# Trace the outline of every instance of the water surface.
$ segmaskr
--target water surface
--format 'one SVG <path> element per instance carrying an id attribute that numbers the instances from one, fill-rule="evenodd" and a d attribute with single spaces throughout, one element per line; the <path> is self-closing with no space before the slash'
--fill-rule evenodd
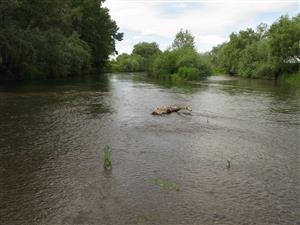
<path id="1" fill-rule="evenodd" d="M 192 84 L 178 85 L 146 79 L 143 74 L 111 74 L 104 77 L 88 77 L 63 81 L 18 83 L 0 86 L 0 224 L 12 225 L 25 224 L 152 224 L 183 224 L 223 224 L 296 224 L 300 223 L 299 206 L 299 163 L 300 91 L 275 81 L 246 80 L 223 76 L 211 77 L 207 80 Z M 165 116 L 154 116 L 150 114 L 155 107 L 170 104 L 190 105 L 193 109 L 192 113 L 176 113 Z M 113 169 L 111 173 L 103 171 L 102 150 L 106 143 L 112 148 Z M 152 182 L 157 179 L 175 182 L 181 188 L 178 192 L 161 188 Z M 231 167 L 227 169 L 227 160 L 231 161 Z"/>

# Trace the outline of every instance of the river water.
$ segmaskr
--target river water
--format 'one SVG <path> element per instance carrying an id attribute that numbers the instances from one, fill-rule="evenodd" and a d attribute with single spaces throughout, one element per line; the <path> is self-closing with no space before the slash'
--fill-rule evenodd
<path id="1" fill-rule="evenodd" d="M 248 80 L 224 76 L 213 76 L 202 82 L 177 86 L 147 79 L 143 74 L 111 74 L 101 77 L 89 77 L 60 81 L 34 82 L 0 85 L 0 224 L 10 225 L 27 224 L 80 224 L 133 225 L 218 224 L 222 225 L 253 224 L 265 224 L 291 225 L 300 223 L 299 194 L 299 164 L 300 90 L 274 81 Z M 162 116 L 151 116 L 154 107 L 170 104 L 190 105 L 193 109 L 192 113 L 183 112 Z M 103 171 L 103 148 L 107 144 L 111 147 L 113 167 L 111 172 Z M 176 183 L 181 191 L 168 190 L 153 183 L 155 179 Z"/>

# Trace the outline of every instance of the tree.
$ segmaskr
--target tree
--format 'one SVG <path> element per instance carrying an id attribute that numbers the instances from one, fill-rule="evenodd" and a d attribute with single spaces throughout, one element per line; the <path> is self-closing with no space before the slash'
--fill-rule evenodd
<path id="1" fill-rule="evenodd" d="M 261 77 L 272 77 L 273 73 L 271 67 L 268 62 L 268 43 L 267 39 L 262 41 L 258 41 L 251 44 L 246 47 L 242 53 L 238 65 L 238 74 L 245 77 L 250 77 L 254 78 Z"/>
<path id="2" fill-rule="evenodd" d="M 81 39 L 85 41 L 90 46 L 93 60 L 93 64 L 96 68 L 100 69 L 108 59 L 109 55 L 110 55 L 116 52 L 115 45 L 115 41 L 121 41 L 123 37 L 123 34 L 118 32 L 119 29 L 115 21 L 112 20 L 110 16 L 107 8 L 102 7 L 102 3 L 105 0 L 71 0 L 72 4 L 72 21 L 73 27 L 78 33 Z"/>
<path id="3" fill-rule="evenodd" d="M 268 29 L 268 25 L 264 23 L 260 23 L 257 27 L 256 31 L 258 36 L 260 40 L 265 38 L 267 35 Z"/>
<path id="4" fill-rule="evenodd" d="M 187 31 L 185 32 L 181 30 L 177 35 L 174 42 L 178 47 L 161 52 L 155 42 L 151 43 L 142 42 L 135 45 L 131 55 L 125 53 L 117 57 L 117 59 L 110 62 L 110 67 L 113 71 L 126 72 L 147 71 L 150 76 L 152 76 L 163 79 L 180 80 L 197 80 L 211 74 L 211 68 L 209 59 L 206 55 L 197 53 L 194 47 L 194 37 Z"/>
<path id="5" fill-rule="evenodd" d="M 190 48 L 195 49 L 194 36 L 187 30 L 185 30 L 181 29 L 176 35 L 174 40 L 172 44 L 172 49 L 186 48 Z"/>
<path id="6" fill-rule="evenodd" d="M 68 13 L 69 6 L 67 1 L 62 1 L 56 0 L 43 2 L 39 1 L 20 0 L 18 1 L 5 1 L 0 4 L 1 19 L 0 38 L 0 51 L 2 62 L 0 66 L 1 74 L 1 78 L 17 79 L 32 78 L 43 78 L 66 73 L 64 51 L 65 49 L 66 35 L 65 31 L 68 25 L 66 22 L 67 18 L 64 12 Z"/>
<path id="7" fill-rule="evenodd" d="M 173 80 L 197 80 L 202 78 L 211 74 L 211 68 L 210 63 L 206 56 L 198 53 L 195 49 L 191 48 L 180 48 L 173 50 L 168 50 L 164 52 L 157 57 L 155 59 L 150 69 L 150 74 L 156 77 L 167 79 L 171 78 Z"/>
<path id="8" fill-rule="evenodd" d="M 213 65 L 217 67 L 219 71 L 223 71 L 233 75 L 239 75 L 249 77 L 278 78 L 278 76 L 285 73 L 289 74 L 299 70 L 300 54 L 300 14 L 291 19 L 287 16 L 282 16 L 275 22 L 271 26 L 269 30 L 267 25 L 262 23 L 257 27 L 256 31 L 249 28 L 238 33 L 231 33 L 229 41 L 214 48 L 210 53 L 210 57 Z"/>
<path id="9" fill-rule="evenodd" d="M 132 54 L 140 55 L 142 57 L 146 59 L 148 59 L 153 56 L 158 54 L 161 53 L 161 52 L 157 43 L 155 42 L 150 43 L 144 42 L 142 42 L 135 45 L 134 45 L 133 49 Z"/>
<path id="10" fill-rule="evenodd" d="M 270 52 L 272 63 L 276 72 L 276 78 L 281 73 L 285 71 L 299 69 L 300 51 L 300 14 L 291 19 L 287 16 L 281 16 L 279 20 L 272 24 L 268 33 L 270 48 Z"/>
<path id="11" fill-rule="evenodd" d="M 124 54 L 119 55 L 116 60 L 115 62 L 112 62 L 116 72 L 139 72 L 144 71 L 144 58 L 139 55 L 130 55 L 126 53 L 122 53 Z"/>
<path id="12" fill-rule="evenodd" d="M 9 1 L 0 1 L 0 79 L 40 79 L 79 75 L 91 68 L 91 65 L 98 69 L 103 67 L 109 55 L 115 53 L 115 42 L 122 39 L 122 34 L 118 32 L 118 28 L 116 24 L 110 17 L 108 10 L 102 6 L 102 0 L 53 0 L 49 1 L 29 0 L 13 0 Z"/>

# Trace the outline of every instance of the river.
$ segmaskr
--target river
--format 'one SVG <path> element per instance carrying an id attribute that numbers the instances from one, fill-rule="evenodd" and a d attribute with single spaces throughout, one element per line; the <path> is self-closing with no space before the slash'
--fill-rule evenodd
<path id="1" fill-rule="evenodd" d="M 43 82 L 28 82 L 0 85 L 0 224 L 10 225 L 27 224 L 52 224 L 161 225 L 220 224 L 224 225 L 251 224 L 265 224 L 292 225 L 300 223 L 299 194 L 299 164 L 300 90 L 275 81 L 252 80 L 221 76 L 213 76 L 198 83 L 178 85 L 150 80 L 142 74 L 111 74 L 102 76 Z M 151 116 L 154 107 L 172 104 L 190 105 L 194 111 L 175 113 L 165 116 Z M 111 149 L 113 168 L 111 172 L 103 171 L 103 148 L 107 143 Z M 173 182 L 180 187 L 180 191 L 168 190 L 154 183 L 155 179 Z"/>

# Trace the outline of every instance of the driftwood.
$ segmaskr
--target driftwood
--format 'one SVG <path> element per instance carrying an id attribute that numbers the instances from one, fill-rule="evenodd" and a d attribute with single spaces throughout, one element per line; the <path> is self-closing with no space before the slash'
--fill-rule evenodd
<path id="1" fill-rule="evenodd" d="M 185 110 L 192 111 L 192 109 L 190 107 L 186 106 L 165 106 L 163 107 L 159 107 L 155 109 L 152 113 L 152 115 L 156 115 L 169 114 L 173 112 L 177 112 L 181 110 Z"/>

